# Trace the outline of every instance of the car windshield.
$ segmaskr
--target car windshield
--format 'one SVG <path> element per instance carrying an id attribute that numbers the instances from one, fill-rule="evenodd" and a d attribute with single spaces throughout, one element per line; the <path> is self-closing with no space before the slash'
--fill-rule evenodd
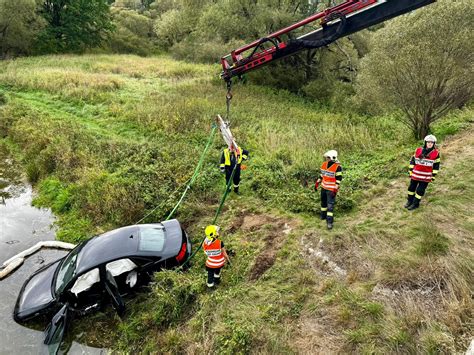
<path id="1" fill-rule="evenodd" d="M 61 263 L 59 267 L 59 271 L 57 273 L 55 288 L 56 294 L 61 293 L 69 282 L 75 275 L 76 265 L 77 258 L 79 253 L 82 248 L 76 248 L 70 252 Z"/>

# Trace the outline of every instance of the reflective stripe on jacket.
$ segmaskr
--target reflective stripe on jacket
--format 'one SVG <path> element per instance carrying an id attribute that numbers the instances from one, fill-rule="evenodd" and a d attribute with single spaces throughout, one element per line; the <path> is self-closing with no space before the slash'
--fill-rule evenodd
<path id="1" fill-rule="evenodd" d="M 203 245 L 203 249 L 207 256 L 206 266 L 210 268 L 220 268 L 224 266 L 225 262 L 224 253 L 223 255 L 221 244 L 221 240 L 217 239 L 211 242 L 206 239 Z"/>
<path id="2" fill-rule="evenodd" d="M 335 162 L 328 168 L 328 162 L 327 161 L 322 164 L 321 168 L 322 186 L 325 190 L 333 191 L 337 191 L 338 190 L 338 186 L 336 182 L 336 172 L 338 168 L 340 165 L 339 163 Z"/>
<path id="3" fill-rule="evenodd" d="M 227 148 L 225 149 L 224 150 L 224 159 L 225 157 L 224 164 L 226 166 L 230 166 L 231 164 L 230 150 Z M 237 164 L 241 164 L 243 157 L 243 153 L 242 155 L 239 148 L 237 163 Z"/>
<path id="4" fill-rule="evenodd" d="M 428 155 L 427 157 L 422 157 L 423 148 L 419 147 L 415 152 L 414 159 L 414 165 L 411 176 L 412 180 L 431 182 L 433 175 L 433 166 L 437 163 L 439 163 L 439 153 L 437 149 L 433 149 Z"/>

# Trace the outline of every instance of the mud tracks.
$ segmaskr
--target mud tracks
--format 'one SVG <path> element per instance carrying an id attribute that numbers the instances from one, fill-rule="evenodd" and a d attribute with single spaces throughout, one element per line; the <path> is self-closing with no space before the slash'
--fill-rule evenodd
<path id="1" fill-rule="evenodd" d="M 233 224 L 229 228 L 228 232 L 232 233 L 239 229 L 246 233 L 258 233 L 263 235 L 264 247 L 256 259 L 255 263 L 251 268 L 249 276 L 249 280 L 258 280 L 266 271 L 272 267 L 275 262 L 278 252 L 283 245 L 288 234 L 297 226 L 297 222 L 262 214 L 247 214 L 243 213 L 235 217 Z"/>

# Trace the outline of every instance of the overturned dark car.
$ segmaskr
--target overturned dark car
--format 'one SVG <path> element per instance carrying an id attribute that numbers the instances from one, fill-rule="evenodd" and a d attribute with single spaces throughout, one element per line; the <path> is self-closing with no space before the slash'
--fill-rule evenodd
<path id="1" fill-rule="evenodd" d="M 150 280 L 153 273 L 162 269 L 169 269 L 183 264 L 191 253 L 191 243 L 186 233 L 177 220 L 173 219 L 161 223 L 134 225 L 113 230 L 83 242 L 62 258 L 38 270 L 26 281 L 21 290 L 14 309 L 14 319 L 18 322 L 23 322 L 42 315 L 52 315 L 52 320 L 46 331 L 45 344 L 61 344 L 67 325 L 73 313 L 83 315 L 99 309 L 110 302 L 120 315 L 124 312 L 124 296 Z"/>

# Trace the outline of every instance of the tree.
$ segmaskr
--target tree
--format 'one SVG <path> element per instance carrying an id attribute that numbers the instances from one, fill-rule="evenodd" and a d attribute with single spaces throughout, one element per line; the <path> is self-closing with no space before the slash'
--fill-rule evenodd
<path id="1" fill-rule="evenodd" d="M 55 52 L 82 51 L 85 49 L 99 46 L 108 36 L 113 29 L 108 0 L 44 0 L 42 8 L 42 13 L 49 25 L 40 38 L 38 42 L 38 47 L 41 52 Z"/>
<path id="2" fill-rule="evenodd" d="M 5 58 L 13 56 L 29 54 L 32 49 L 32 44 L 39 32 L 45 25 L 45 21 L 37 14 L 37 5 L 35 0 L 2 0 L 0 3 L 0 58 Z"/>
<path id="3" fill-rule="evenodd" d="M 112 34 L 108 43 L 111 50 L 116 53 L 133 53 L 144 56 L 152 53 L 156 47 L 154 44 L 156 37 L 153 31 L 153 20 L 135 11 L 124 8 L 118 8 L 112 7 L 113 22 L 115 30 Z"/>
<path id="4" fill-rule="evenodd" d="M 472 0 L 456 1 L 442 0 L 416 12 L 393 20 L 385 27 L 375 33 L 371 45 L 371 51 L 362 62 L 359 78 L 358 95 L 382 107 L 390 109 L 397 108 L 403 112 L 402 121 L 411 128 L 416 138 L 420 139 L 429 133 L 431 124 L 452 109 L 461 107 L 470 101 L 474 94 L 474 53 L 473 49 L 474 37 L 474 8 Z"/>

